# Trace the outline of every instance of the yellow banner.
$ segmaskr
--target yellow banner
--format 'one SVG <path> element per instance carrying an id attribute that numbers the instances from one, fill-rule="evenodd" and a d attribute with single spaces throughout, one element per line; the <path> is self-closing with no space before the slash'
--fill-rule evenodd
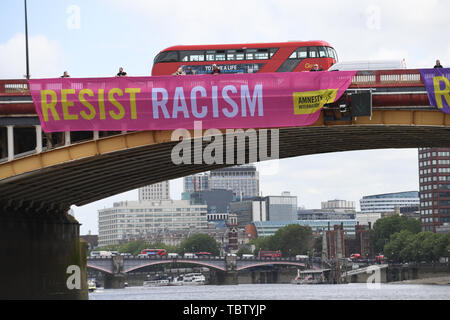
<path id="1" fill-rule="evenodd" d="M 294 110 L 294 114 L 298 115 L 305 114 L 312 114 L 316 112 L 324 106 L 325 104 L 334 102 L 338 91 L 338 89 L 324 89 L 326 90 L 321 90 L 305 92 L 293 92 Z"/>

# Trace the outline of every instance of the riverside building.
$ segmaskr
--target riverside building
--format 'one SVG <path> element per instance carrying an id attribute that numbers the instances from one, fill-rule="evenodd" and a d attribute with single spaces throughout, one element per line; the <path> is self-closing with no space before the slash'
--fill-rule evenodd
<path id="1" fill-rule="evenodd" d="M 179 231 L 190 228 L 199 229 L 207 229 L 207 205 L 191 205 L 189 200 L 158 200 L 156 201 L 127 201 L 114 203 L 112 208 L 107 208 L 98 210 L 98 216 L 99 234 L 98 243 L 100 247 L 112 244 L 117 244 L 128 239 L 144 238 L 151 234 L 166 232 Z"/>
<path id="2" fill-rule="evenodd" d="M 395 210 L 404 207 L 411 207 L 418 206 L 419 202 L 419 192 L 415 191 L 408 191 L 406 192 L 402 192 L 381 194 L 365 196 L 360 200 L 361 213 L 380 213 L 395 212 Z"/>
<path id="3" fill-rule="evenodd" d="M 436 232 L 439 227 L 450 222 L 450 148 L 419 148 L 418 152 L 419 174 L 420 206 L 420 217 L 421 227 L 423 231 L 429 231 Z"/>
<path id="4" fill-rule="evenodd" d="M 164 181 L 157 183 L 139 188 L 139 201 L 156 200 L 170 200 L 170 185 L 169 181 Z"/>

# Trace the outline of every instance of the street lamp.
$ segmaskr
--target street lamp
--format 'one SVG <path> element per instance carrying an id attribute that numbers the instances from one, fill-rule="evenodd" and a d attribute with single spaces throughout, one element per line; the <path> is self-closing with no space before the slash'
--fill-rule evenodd
<path id="1" fill-rule="evenodd" d="M 28 32 L 27 13 L 27 2 L 28 1 L 24 0 L 25 16 L 25 37 L 26 55 L 26 78 L 29 79 L 30 79 L 29 68 L 29 63 L 28 44 Z"/>

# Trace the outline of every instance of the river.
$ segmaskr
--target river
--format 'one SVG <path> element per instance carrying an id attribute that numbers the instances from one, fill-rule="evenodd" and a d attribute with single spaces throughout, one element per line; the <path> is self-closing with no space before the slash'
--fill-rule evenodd
<path id="1" fill-rule="evenodd" d="M 106 289 L 100 288 L 95 292 L 89 294 L 89 300 L 450 300 L 450 285 L 397 284 L 381 284 L 369 286 L 365 283 L 352 283 L 339 285 L 305 285 L 283 284 L 252 284 L 230 285 L 175 286 L 157 287 L 129 287 L 122 289 Z"/>

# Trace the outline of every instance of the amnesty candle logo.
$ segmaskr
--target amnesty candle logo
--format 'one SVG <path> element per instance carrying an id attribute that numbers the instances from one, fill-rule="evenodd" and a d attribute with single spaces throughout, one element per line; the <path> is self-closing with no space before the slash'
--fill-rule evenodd
<path id="1" fill-rule="evenodd" d="M 316 112 L 322 108 L 325 104 L 334 102 L 336 98 L 337 93 L 338 89 L 324 89 L 326 90 L 321 90 L 305 92 L 293 92 L 294 114 L 298 115 L 303 114 L 312 114 Z"/>

